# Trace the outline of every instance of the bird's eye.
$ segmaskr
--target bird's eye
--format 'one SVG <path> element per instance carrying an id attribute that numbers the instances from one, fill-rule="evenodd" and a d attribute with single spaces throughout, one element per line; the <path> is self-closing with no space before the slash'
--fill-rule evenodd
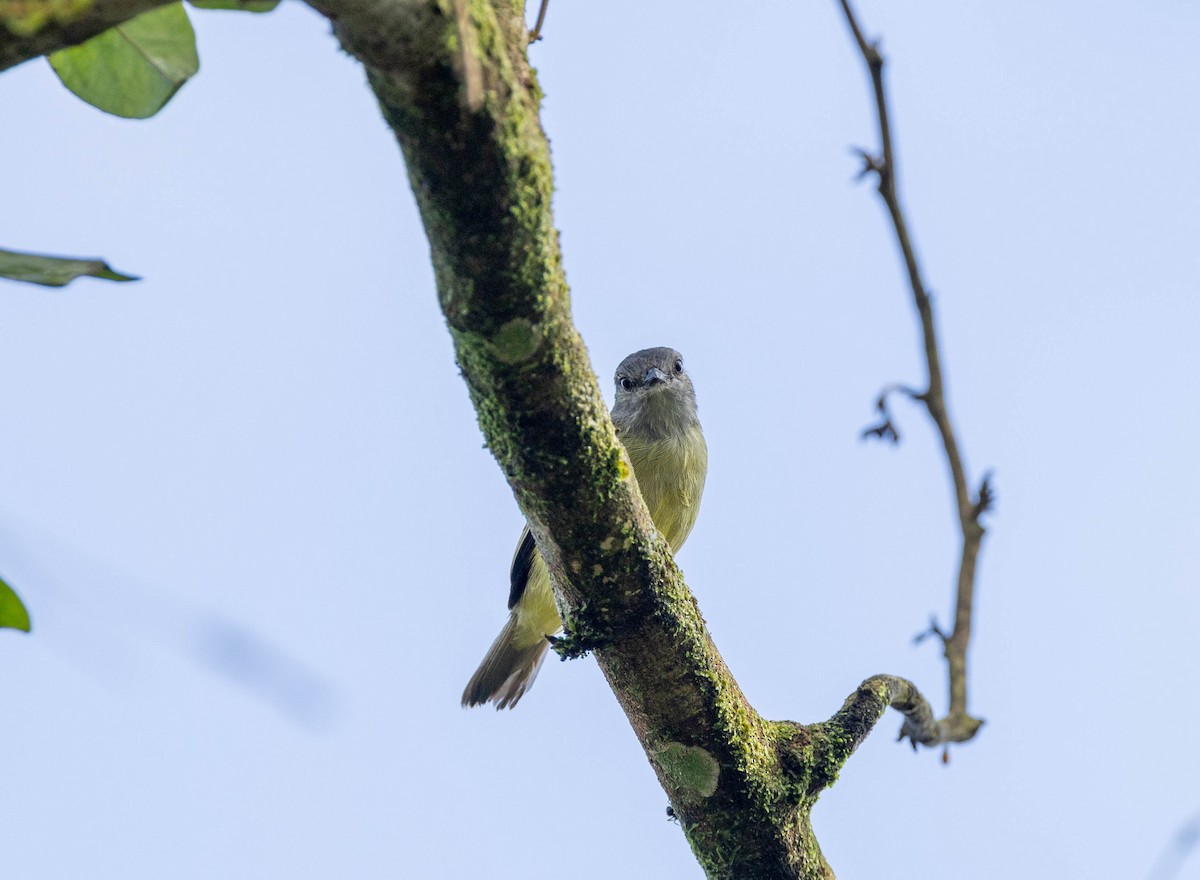
<path id="1" fill-rule="evenodd" d="M 683 362 L 682 358 L 676 358 L 674 365 L 674 369 L 676 373 L 683 373 Z"/>
<path id="2" fill-rule="evenodd" d="M 622 389 L 628 391 L 632 389 L 634 383 L 627 377 L 623 376 L 618 378 L 618 383 Z"/>

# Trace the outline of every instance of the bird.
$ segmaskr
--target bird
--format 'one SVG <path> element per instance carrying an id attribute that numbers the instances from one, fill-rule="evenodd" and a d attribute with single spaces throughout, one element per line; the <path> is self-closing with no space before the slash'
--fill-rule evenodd
<path id="1" fill-rule="evenodd" d="M 696 521 L 707 472 L 707 447 L 697 414 L 695 390 L 681 354 L 671 347 L 658 347 L 639 350 L 623 359 L 614 374 L 615 400 L 611 415 L 618 437 L 628 453 L 643 498 L 655 524 L 675 553 L 684 544 Z M 493 702 L 497 709 L 513 708 L 531 687 L 544 661 L 550 637 L 563 630 L 551 588 L 550 574 L 527 524 L 519 540 L 510 569 L 509 618 L 463 691 L 461 702 L 465 708 Z"/>

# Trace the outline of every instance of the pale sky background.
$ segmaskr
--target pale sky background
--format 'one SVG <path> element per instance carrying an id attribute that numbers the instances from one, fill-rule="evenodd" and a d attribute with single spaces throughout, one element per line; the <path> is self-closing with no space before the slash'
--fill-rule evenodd
<path id="1" fill-rule="evenodd" d="M 42 60 L 0 76 L 1 247 L 103 257 L 146 280 L 125 286 L 87 280 L 60 291 L 0 282 L 4 350 L 0 380 L 0 568 L 28 602 L 35 633 L 0 632 L 0 821 L 5 879 L 296 878 L 701 877 L 655 777 L 593 660 L 549 664 L 515 712 L 460 709 L 460 690 L 505 618 L 507 568 L 522 518 L 479 433 L 436 303 L 427 249 L 399 153 L 354 63 L 310 10 L 288 2 L 269 17 L 194 12 L 203 70 L 155 120 L 108 118 L 66 93 Z M 1200 300 L 1200 167 L 1197 163 L 1200 9 L 1196 3 L 871 3 L 859 10 L 888 53 L 903 189 L 940 314 L 951 402 L 974 479 L 993 467 L 999 502 L 981 560 L 970 697 L 987 728 L 949 763 L 892 742 L 901 719 L 890 713 L 814 810 L 815 829 L 840 878 L 1150 877 L 1173 835 L 1200 814 L 1200 478 L 1197 473 Z M 858 441 L 879 386 L 922 379 L 914 317 L 882 209 L 847 148 L 876 143 L 867 79 L 834 3 L 553 3 L 533 59 L 540 73 L 558 183 L 556 209 L 577 321 L 606 392 L 622 355 L 660 343 L 683 350 L 697 386 L 711 467 L 699 523 L 679 559 L 729 667 L 763 715 L 807 722 L 828 718 L 863 677 L 883 671 L 910 677 L 944 711 L 945 669 L 936 646 L 910 644 L 931 614 L 948 615 L 957 546 L 947 481 L 932 430 L 914 407 L 897 406 L 906 441 L 898 450 Z M 1200 852 L 1173 876 L 1200 879 Z"/>

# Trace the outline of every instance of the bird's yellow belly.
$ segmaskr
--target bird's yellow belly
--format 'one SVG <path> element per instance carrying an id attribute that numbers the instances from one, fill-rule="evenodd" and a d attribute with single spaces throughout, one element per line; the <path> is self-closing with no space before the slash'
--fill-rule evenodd
<path id="1" fill-rule="evenodd" d="M 655 441 L 631 441 L 626 444 L 642 494 L 657 528 L 662 532 L 674 552 L 678 551 L 688 536 L 697 518 L 707 467 L 707 450 L 701 431 L 696 427 L 676 437 Z"/>
<path id="2" fill-rule="evenodd" d="M 688 536 L 696 521 L 707 468 L 707 451 L 701 430 L 697 427 L 676 437 L 657 441 L 628 441 L 626 445 L 641 492 L 656 526 L 671 546 L 672 552 L 677 552 Z M 551 589 L 549 572 L 536 549 L 526 588 L 516 606 L 519 629 L 516 639 L 522 645 L 531 644 L 562 629 Z"/>

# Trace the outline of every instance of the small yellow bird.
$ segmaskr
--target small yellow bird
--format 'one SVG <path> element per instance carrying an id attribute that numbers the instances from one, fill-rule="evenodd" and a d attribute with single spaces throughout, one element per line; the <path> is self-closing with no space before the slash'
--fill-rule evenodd
<path id="1" fill-rule="evenodd" d="M 679 351 L 661 347 L 638 351 L 622 360 L 615 374 L 616 396 L 611 415 L 619 437 L 629 454 L 641 492 L 656 526 L 677 553 L 695 524 L 706 476 L 707 449 L 696 411 L 695 392 Z M 510 570 L 509 618 L 464 690 L 461 704 L 470 707 L 494 701 L 497 709 L 514 707 L 534 682 L 549 646 L 548 637 L 562 630 L 553 595 L 549 573 L 527 526 L 522 534 Z"/>

